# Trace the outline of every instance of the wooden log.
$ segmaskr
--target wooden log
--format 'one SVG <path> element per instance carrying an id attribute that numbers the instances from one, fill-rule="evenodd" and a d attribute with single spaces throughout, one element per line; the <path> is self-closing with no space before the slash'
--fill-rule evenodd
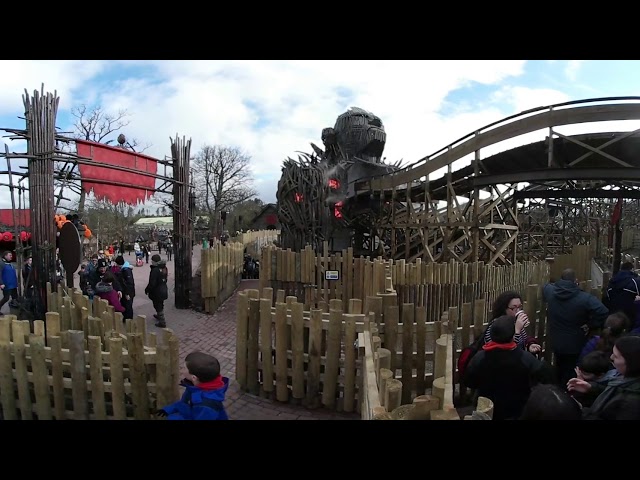
<path id="1" fill-rule="evenodd" d="M 402 393 L 403 385 L 401 381 L 396 379 L 389 379 L 386 381 L 385 396 L 385 401 L 384 406 L 388 411 L 392 411 L 397 408 L 401 405 L 401 397 Z"/>
<path id="2" fill-rule="evenodd" d="M 413 403 L 415 407 L 412 414 L 412 419 L 417 420 L 430 420 L 431 416 L 431 411 L 440 409 L 441 404 L 439 398 L 435 396 L 431 395 L 422 395 L 414 398 Z"/>
<path id="3" fill-rule="evenodd" d="M 394 409 L 391 413 L 392 419 L 397 420 L 412 420 L 413 412 L 416 408 L 414 404 L 409 404 L 405 405 L 402 405 Z"/>

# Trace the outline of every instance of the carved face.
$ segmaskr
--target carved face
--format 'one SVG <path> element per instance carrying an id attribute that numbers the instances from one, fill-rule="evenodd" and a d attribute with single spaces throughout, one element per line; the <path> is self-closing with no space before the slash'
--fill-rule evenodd
<path id="1" fill-rule="evenodd" d="M 334 129 L 336 136 L 337 142 L 348 159 L 355 156 L 367 161 L 380 162 L 386 141 L 386 134 L 381 119 L 373 114 L 362 109 L 354 107 L 338 117 Z"/>

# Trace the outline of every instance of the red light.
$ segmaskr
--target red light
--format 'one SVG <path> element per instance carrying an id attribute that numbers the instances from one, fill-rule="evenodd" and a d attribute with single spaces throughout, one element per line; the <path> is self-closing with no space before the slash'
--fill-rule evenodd
<path id="1" fill-rule="evenodd" d="M 340 182 L 336 179 L 329 179 L 328 184 L 330 189 L 336 190 L 340 188 Z"/>
<path id="2" fill-rule="evenodd" d="M 336 203 L 334 207 L 334 217 L 339 219 L 343 218 L 342 212 L 341 212 L 343 204 L 343 203 L 344 202 L 340 201 Z"/>
<path id="3" fill-rule="evenodd" d="M 296 192 L 294 198 L 295 196 L 295 202 L 298 203 L 302 203 L 303 201 L 303 195 L 300 193 Z"/>

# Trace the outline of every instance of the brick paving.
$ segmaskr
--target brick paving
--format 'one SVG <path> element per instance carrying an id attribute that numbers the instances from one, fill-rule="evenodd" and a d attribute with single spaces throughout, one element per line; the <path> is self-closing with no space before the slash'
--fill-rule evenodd
<path id="1" fill-rule="evenodd" d="M 236 300 L 238 291 L 250 288 L 258 288 L 258 280 L 243 280 L 235 293 L 213 315 L 187 310 L 179 310 L 174 307 L 173 292 L 170 287 L 169 298 L 165 305 L 165 314 L 168 327 L 174 331 L 180 340 L 180 356 L 182 360 L 190 351 L 199 350 L 212 354 L 220 360 L 222 373 L 230 378 L 230 385 L 225 403 L 230 417 L 236 420 L 358 420 L 358 414 L 339 413 L 322 408 L 312 410 L 301 406 L 284 403 L 248 394 L 241 391 L 235 379 Z M 146 263 L 143 267 L 133 267 L 137 293 L 134 302 L 134 314 L 146 315 L 148 332 L 156 332 L 160 331 L 154 324 L 153 307 L 144 290 L 148 280 L 149 267 Z M 200 261 L 200 247 L 195 247 L 193 257 L 194 273 Z M 170 278 L 169 284 L 173 287 L 173 261 L 168 261 L 167 265 Z M 135 261 L 134 255 L 125 255 L 125 259 L 134 265 Z M 186 370 L 182 361 L 181 368 L 185 374 Z"/>

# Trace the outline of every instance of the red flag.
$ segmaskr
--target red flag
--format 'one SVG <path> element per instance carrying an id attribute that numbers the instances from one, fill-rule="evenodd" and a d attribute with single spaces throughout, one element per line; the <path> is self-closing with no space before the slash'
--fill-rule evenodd
<path id="1" fill-rule="evenodd" d="M 93 190 L 95 197 L 102 200 L 107 199 L 115 203 L 124 202 L 131 205 L 143 202 L 155 192 L 155 178 L 150 176 L 127 172 L 103 166 L 97 166 L 85 164 L 80 164 L 79 166 L 83 191 L 88 193 Z M 90 158 L 98 164 L 125 167 L 153 174 L 157 174 L 157 160 L 151 157 L 123 149 L 85 140 L 76 140 L 77 154 L 81 157 Z"/>

